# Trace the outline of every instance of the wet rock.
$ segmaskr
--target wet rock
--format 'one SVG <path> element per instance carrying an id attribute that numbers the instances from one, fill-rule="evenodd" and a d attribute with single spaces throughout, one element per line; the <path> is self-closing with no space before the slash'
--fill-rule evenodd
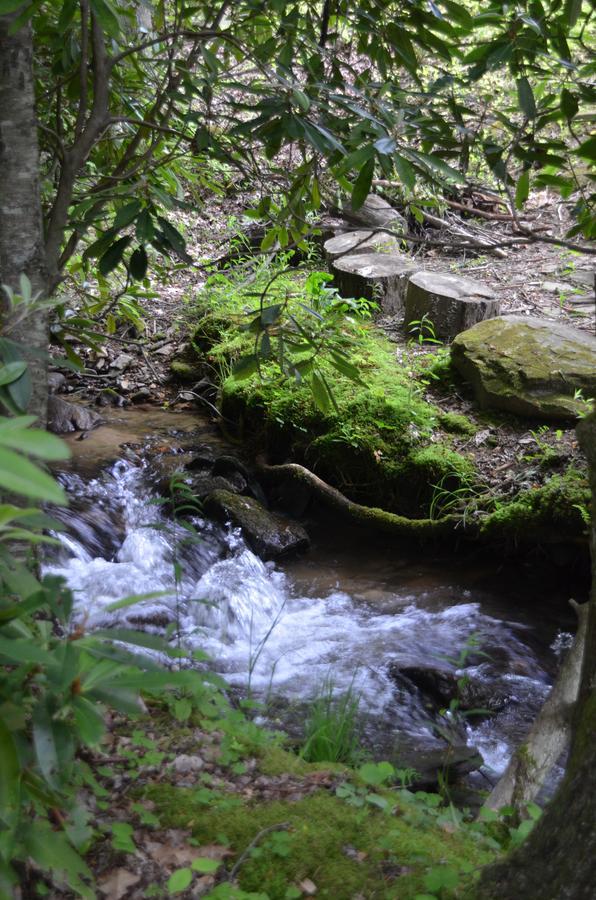
<path id="1" fill-rule="evenodd" d="M 343 256 L 374 252 L 385 253 L 399 251 L 400 242 L 395 238 L 385 232 L 376 232 L 365 230 L 358 230 L 337 235 L 326 241 L 324 245 L 324 250 L 327 261 L 331 264 L 337 259 Z"/>
<path id="2" fill-rule="evenodd" d="M 237 486 L 232 479 L 225 478 L 221 476 L 215 476 L 206 471 L 199 471 L 188 474 L 184 473 L 179 481 L 168 476 L 164 477 L 159 485 L 159 492 L 167 498 L 171 498 L 172 502 L 166 508 L 175 512 L 177 506 L 181 507 L 189 502 L 189 493 L 195 501 L 202 501 L 209 495 L 217 491 L 224 491 L 233 494 L 240 493 L 242 488 Z"/>
<path id="3" fill-rule="evenodd" d="M 407 230 L 406 222 L 400 213 L 392 207 L 388 201 L 375 194 L 370 194 L 359 209 L 353 210 L 349 202 L 344 205 L 343 213 L 347 219 L 365 226 L 380 228 L 394 228 L 399 232 Z"/>
<path id="4" fill-rule="evenodd" d="M 145 402 L 151 399 L 152 395 L 152 391 L 147 387 L 141 387 L 130 398 L 133 403 L 140 403 Z"/>
<path id="5" fill-rule="evenodd" d="M 220 520 L 229 521 L 242 529 L 245 538 L 253 550 L 263 559 L 274 559 L 308 549 L 310 539 L 302 526 L 279 514 L 268 511 L 256 499 L 234 494 L 225 490 L 216 490 L 205 500 L 205 510 Z"/>
<path id="6" fill-rule="evenodd" d="M 511 688 L 497 679 L 485 680 L 450 670 L 431 666 L 400 666 L 390 663 L 389 674 L 394 680 L 403 684 L 403 679 L 409 681 L 437 707 L 448 707 L 452 700 L 457 700 L 459 709 L 464 712 L 478 711 L 477 715 L 482 715 L 481 711 L 488 715 L 501 711 L 512 701 Z"/>
<path id="7" fill-rule="evenodd" d="M 56 434 L 64 434 L 76 431 L 86 431 L 94 429 L 104 421 L 97 413 L 83 406 L 65 400 L 54 395 L 50 395 L 48 402 L 48 430 Z"/>
<path id="8" fill-rule="evenodd" d="M 185 754 L 181 754 L 175 758 L 172 765 L 176 772 L 183 775 L 195 773 L 203 769 L 205 764 L 203 759 L 198 756 L 193 756 Z"/>
<path id="9" fill-rule="evenodd" d="M 111 388 L 102 389 L 96 400 L 96 404 L 103 407 L 108 406 L 123 407 L 127 401 L 119 394 Z"/>
<path id="10" fill-rule="evenodd" d="M 405 297 L 407 285 L 410 278 L 417 270 L 417 266 L 405 257 L 397 254 L 373 253 L 363 253 L 354 255 L 343 256 L 335 260 L 331 267 L 340 295 L 345 298 L 362 297 L 379 302 L 383 311 L 403 318 L 405 307 Z"/>
<path id="11" fill-rule="evenodd" d="M 431 749 L 423 747 L 413 753 L 411 748 L 400 750 L 399 744 L 396 750 L 396 766 L 416 770 L 409 789 L 435 791 L 439 785 L 439 781 L 454 783 L 462 780 L 465 776 L 481 767 L 485 761 L 477 748 L 463 745 L 449 745 L 444 748 Z"/>
<path id="12" fill-rule="evenodd" d="M 524 416 L 563 421 L 573 419 L 587 411 L 586 399 L 596 396 L 596 339 L 588 334 L 546 319 L 527 318 L 512 315 L 487 320 L 458 335 L 452 345 L 452 360 L 455 367 L 472 385 L 479 403 L 485 407 L 493 407 Z"/>
<path id="13" fill-rule="evenodd" d="M 65 388 L 67 379 L 61 372 L 48 372 L 48 390 L 50 394 L 58 393 Z"/>
<path id="14" fill-rule="evenodd" d="M 193 453 L 192 459 L 188 462 L 186 467 L 188 470 L 207 469 L 211 469 L 216 459 L 216 454 L 214 449 L 211 445 L 206 444 L 197 446 Z"/>
<path id="15" fill-rule="evenodd" d="M 170 370 L 173 378 L 177 381 L 188 383 L 196 383 L 201 377 L 201 373 L 200 368 L 197 362 L 190 362 L 184 359 L 176 359 L 171 361 L 170 366 Z"/>
<path id="16" fill-rule="evenodd" d="M 479 282 L 455 275 L 429 272 L 417 272 L 411 277 L 407 286 L 405 302 L 405 324 L 421 320 L 426 316 L 438 337 L 452 338 L 481 321 L 499 315 L 500 305 L 491 289 Z"/>

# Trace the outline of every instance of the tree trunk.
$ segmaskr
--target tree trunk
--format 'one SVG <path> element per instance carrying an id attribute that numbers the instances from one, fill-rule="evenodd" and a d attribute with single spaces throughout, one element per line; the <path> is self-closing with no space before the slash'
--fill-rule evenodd
<path id="1" fill-rule="evenodd" d="M 558 792 L 524 845 L 507 859 L 485 871 L 478 887 L 477 900 L 562 900 L 594 900 L 596 879 L 596 818 L 594 807 L 596 792 L 596 413 L 592 415 L 578 426 L 578 436 L 589 461 L 592 492 L 592 589 L 581 681 L 572 739 L 571 754 L 566 776 Z"/>
<path id="2" fill-rule="evenodd" d="M 44 247 L 39 179 L 39 155 L 34 91 L 32 34 L 30 22 L 11 35 L 11 26 L 21 9 L 12 15 L 0 16 L 0 285 L 7 285 L 16 293 L 20 293 L 19 277 L 24 273 L 31 282 L 33 295 L 45 296 L 48 282 Z M 26 318 L 11 316 L 2 290 L 2 333 L 23 347 L 23 355 L 28 361 L 33 390 L 27 409 L 45 424 L 47 409 L 47 382 L 49 319 L 47 310 L 34 309 Z"/>

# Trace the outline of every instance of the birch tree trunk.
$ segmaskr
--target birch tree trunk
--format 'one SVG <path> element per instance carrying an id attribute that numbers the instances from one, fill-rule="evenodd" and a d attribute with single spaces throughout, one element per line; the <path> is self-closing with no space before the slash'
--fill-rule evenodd
<path id="1" fill-rule="evenodd" d="M 595 809 L 596 785 L 596 413 L 579 424 L 578 435 L 589 462 L 592 491 L 592 587 L 581 681 L 572 737 L 571 754 L 566 776 L 558 792 L 524 845 L 503 862 L 486 869 L 478 886 L 477 900 L 593 900 L 596 888 L 596 818 Z"/>
<path id="2" fill-rule="evenodd" d="M 31 282 L 33 293 L 45 297 L 48 282 L 43 233 L 39 177 L 39 155 L 34 90 L 32 33 L 30 22 L 11 35 L 10 27 L 21 9 L 12 14 L 0 17 L 0 285 L 7 285 L 19 294 L 19 277 L 25 273 Z M 16 321 L 9 316 L 4 291 L 2 291 L 2 333 L 21 346 L 28 363 L 32 384 L 32 391 L 27 410 L 38 417 L 41 425 L 45 425 L 47 410 L 47 383 L 49 318 L 47 310 L 37 310 L 24 320 Z"/>

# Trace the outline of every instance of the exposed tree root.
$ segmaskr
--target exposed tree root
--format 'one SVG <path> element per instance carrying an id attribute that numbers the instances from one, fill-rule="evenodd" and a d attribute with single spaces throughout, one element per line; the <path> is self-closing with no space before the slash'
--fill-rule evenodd
<path id="1" fill-rule="evenodd" d="M 588 604 L 579 605 L 574 600 L 570 601 L 578 616 L 578 628 L 574 641 L 563 662 L 557 678 L 525 741 L 513 755 L 506 770 L 485 802 L 485 806 L 497 810 L 505 806 L 512 806 L 518 818 L 527 804 L 533 801 L 539 792 L 552 768 L 568 747 L 571 739 L 572 711 L 578 695 L 588 620 Z"/>
<path id="2" fill-rule="evenodd" d="M 371 530 L 395 535 L 399 537 L 420 539 L 453 535 L 456 527 L 462 524 L 461 516 L 452 515 L 437 519 L 413 519 L 375 507 L 364 506 L 350 500 L 341 492 L 325 482 L 305 467 L 295 463 L 276 465 L 268 465 L 263 456 L 258 456 L 257 461 L 258 470 L 263 479 L 273 483 L 278 483 L 286 480 L 309 489 L 320 502 L 338 512 L 347 520 Z M 466 526 L 466 536 L 476 536 L 477 530 Z"/>

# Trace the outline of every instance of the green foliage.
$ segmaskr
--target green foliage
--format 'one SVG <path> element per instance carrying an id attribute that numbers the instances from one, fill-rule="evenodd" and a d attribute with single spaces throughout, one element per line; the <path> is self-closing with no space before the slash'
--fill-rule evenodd
<path id="1" fill-rule="evenodd" d="M 345 693 L 337 695 L 332 679 L 328 678 L 322 686 L 320 694 L 314 698 L 310 706 L 305 728 L 305 739 L 300 755 L 309 762 L 338 762 L 352 764 L 357 760 L 360 754 L 358 728 L 358 717 L 360 698 L 352 683 Z"/>

